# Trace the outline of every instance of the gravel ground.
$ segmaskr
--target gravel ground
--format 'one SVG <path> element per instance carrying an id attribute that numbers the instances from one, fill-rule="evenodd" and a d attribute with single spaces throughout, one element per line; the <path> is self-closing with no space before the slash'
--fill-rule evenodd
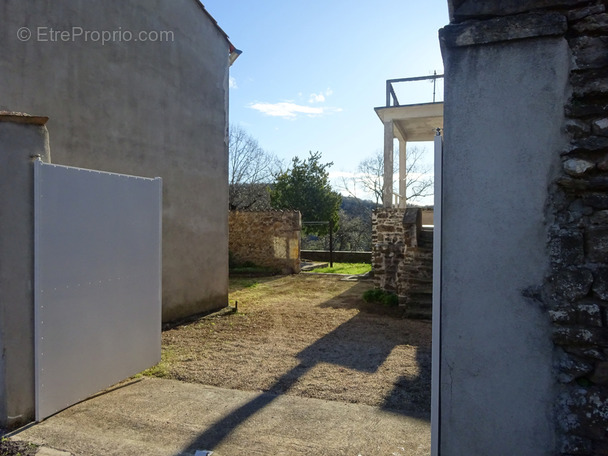
<path id="1" fill-rule="evenodd" d="M 363 292 L 373 286 L 369 281 L 343 281 L 340 276 L 300 275 L 269 278 L 231 279 L 231 306 L 238 300 L 238 312 L 221 316 L 210 316 L 163 331 L 163 362 L 151 371 L 154 375 L 227 388 L 249 391 L 260 391 L 377 406 L 398 412 L 428 417 L 430 412 L 431 322 L 404 319 L 400 309 L 365 303 L 362 298 Z"/>

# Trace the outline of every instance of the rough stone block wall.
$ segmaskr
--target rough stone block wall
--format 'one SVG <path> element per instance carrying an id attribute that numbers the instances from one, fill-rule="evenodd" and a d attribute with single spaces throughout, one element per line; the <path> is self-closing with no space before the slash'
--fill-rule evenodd
<path id="1" fill-rule="evenodd" d="M 229 250 L 234 261 L 238 263 L 250 262 L 260 266 L 274 268 L 284 273 L 298 273 L 300 269 L 300 249 L 301 217 L 300 212 L 285 211 L 266 211 L 262 212 L 230 211 L 229 216 Z"/>
<path id="2" fill-rule="evenodd" d="M 375 286 L 395 293 L 399 298 L 399 303 L 406 308 L 407 315 L 413 318 L 430 318 L 432 304 L 427 282 L 432 283 L 432 251 L 419 246 L 420 237 L 422 230 L 422 211 L 417 208 L 400 209 L 396 208 L 382 208 L 374 211 L 372 215 L 372 267 Z"/>
<path id="3" fill-rule="evenodd" d="M 374 280 L 374 285 L 387 291 L 398 293 L 399 284 L 399 279 L 398 272 L 400 263 L 403 262 L 409 239 L 408 233 L 405 232 L 403 221 L 405 213 L 405 209 L 393 208 L 381 208 L 373 211 L 372 216 L 372 268 Z"/>
<path id="4" fill-rule="evenodd" d="M 543 288 L 544 301 L 549 307 L 549 313 L 554 325 L 554 342 L 556 346 L 556 373 L 560 386 L 556 405 L 559 439 L 559 455 L 608 455 L 608 110 L 608 16 L 606 5 L 593 2 L 584 7 L 570 10 L 565 13 L 568 29 L 565 35 L 572 53 L 570 73 L 571 96 L 565 107 L 567 120 L 566 131 L 571 146 L 562 151 L 562 169 L 551 195 L 551 203 L 554 219 L 549 244 L 552 272 Z"/>

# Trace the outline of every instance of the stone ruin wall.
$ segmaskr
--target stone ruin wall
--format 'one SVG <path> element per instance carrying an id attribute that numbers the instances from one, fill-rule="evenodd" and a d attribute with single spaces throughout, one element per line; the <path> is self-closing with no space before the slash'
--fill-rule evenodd
<path id="1" fill-rule="evenodd" d="M 300 273 L 300 252 L 301 218 L 300 212 L 284 211 L 265 211 L 261 212 L 235 211 L 229 211 L 229 250 L 234 262 L 241 263 L 250 262 L 258 266 L 269 267 L 285 273 Z"/>
<path id="2" fill-rule="evenodd" d="M 393 208 L 384 208 L 374 210 L 372 214 L 372 268 L 374 281 L 374 285 L 379 288 L 399 294 L 399 284 L 400 280 L 399 271 L 399 265 L 403 262 L 408 243 L 407 234 L 405 231 L 403 221 L 405 209 Z"/>
<path id="3" fill-rule="evenodd" d="M 427 297 L 421 299 L 417 285 L 420 280 L 432 282 L 432 250 L 419 248 L 419 244 L 422 227 L 422 211 L 417 208 L 402 209 L 398 208 L 381 208 L 372 212 L 372 264 L 373 278 L 375 287 L 388 291 L 393 292 L 398 296 L 400 305 L 405 307 L 406 315 L 412 318 L 431 318 L 432 306 L 430 291 Z"/>
<path id="4" fill-rule="evenodd" d="M 521 25 L 530 22 L 556 27 L 567 42 L 571 52 L 571 63 L 568 89 L 563 107 L 566 119 L 564 129 L 568 146 L 560 151 L 562 167 L 548 194 L 547 218 L 550 224 L 547 245 L 550 267 L 546 281 L 536 289 L 526 291 L 545 308 L 553 326 L 554 360 L 556 391 L 554 407 L 557 442 L 556 454 L 574 456 L 608 455 L 608 9 L 606 2 L 584 1 L 476 2 L 459 0 L 452 3 L 452 22 L 474 30 L 466 35 L 479 46 L 484 44 L 483 32 L 476 35 L 475 31 L 501 30 L 502 34 L 514 33 L 505 40 L 534 37 L 516 35 L 526 29 Z"/>

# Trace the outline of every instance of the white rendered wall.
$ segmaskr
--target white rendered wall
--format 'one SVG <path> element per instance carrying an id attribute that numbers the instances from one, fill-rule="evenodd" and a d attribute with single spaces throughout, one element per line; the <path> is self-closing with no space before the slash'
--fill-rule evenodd
<path id="1" fill-rule="evenodd" d="M 228 41 L 196 0 L 74 0 L 55 2 L 32 0 L 3 0 L 0 4 L 0 109 L 48 116 L 55 163 L 91 169 L 163 179 L 163 322 L 226 306 L 228 301 L 228 160 L 226 135 L 228 119 Z M 52 41 L 49 30 L 70 32 L 74 28 L 85 31 L 122 31 L 124 36 L 138 37 L 139 32 L 166 32 L 164 40 L 150 41 L 120 40 L 120 34 L 105 43 L 80 36 Z M 18 32 L 24 26 L 33 35 L 23 42 Z"/>
<path id="2" fill-rule="evenodd" d="M 552 373 L 552 343 L 548 319 L 537 303 L 523 295 L 524 290 L 541 284 L 549 263 L 546 250 L 547 228 L 545 216 L 549 185 L 560 163 L 560 152 L 564 146 L 562 133 L 564 97 L 569 65 L 568 45 L 562 38 L 541 38 L 486 45 L 444 49 L 445 75 L 445 134 L 444 138 L 442 220 L 440 452 L 446 456 L 492 455 L 497 456 L 537 456 L 554 454 L 554 429 L 552 417 L 554 381 Z"/>

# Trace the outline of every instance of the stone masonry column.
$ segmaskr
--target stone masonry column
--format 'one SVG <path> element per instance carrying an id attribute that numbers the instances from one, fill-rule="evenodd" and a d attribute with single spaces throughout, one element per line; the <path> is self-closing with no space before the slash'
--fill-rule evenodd
<path id="1" fill-rule="evenodd" d="M 33 161 L 39 158 L 50 163 L 50 154 L 48 134 L 45 124 L 48 118 L 31 116 L 19 113 L 0 111 L 0 327 L 0 350 L 3 355 L 0 359 L 0 427 L 15 428 L 33 420 L 35 409 L 34 332 L 34 296 L 33 292 L 34 272 L 34 182 Z"/>

